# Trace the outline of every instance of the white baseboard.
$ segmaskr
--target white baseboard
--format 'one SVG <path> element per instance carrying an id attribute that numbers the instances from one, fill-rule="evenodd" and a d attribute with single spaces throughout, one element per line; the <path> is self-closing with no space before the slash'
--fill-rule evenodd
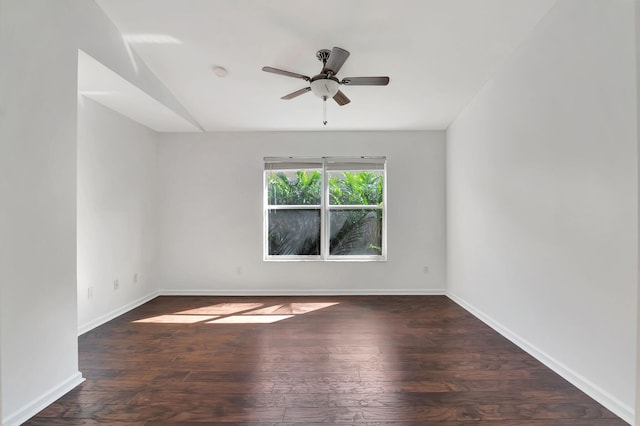
<path id="1" fill-rule="evenodd" d="M 54 387 L 27 405 L 17 411 L 2 419 L 2 425 L 7 426 L 18 426 L 25 422 L 32 417 L 67 393 L 80 384 L 85 380 L 80 372 L 77 372 L 58 385 Z"/>
<path id="2" fill-rule="evenodd" d="M 360 290 L 346 289 L 324 289 L 320 290 L 296 289 L 279 289 L 275 290 L 267 289 L 254 289 L 250 290 L 242 289 L 209 289 L 189 290 L 163 289 L 158 292 L 158 295 L 165 296 L 339 296 L 362 295 L 445 295 L 448 293 L 443 289 L 366 289 Z"/>
<path id="3" fill-rule="evenodd" d="M 160 294 L 157 292 L 153 292 L 129 303 L 78 327 L 78 335 L 81 335 L 113 319 L 151 300 Z"/>
<path id="4" fill-rule="evenodd" d="M 448 292 L 447 296 L 452 300 L 496 331 L 531 355 L 539 361 L 562 377 L 628 423 L 632 425 L 634 417 L 634 409 L 620 401 L 583 376 L 577 373 L 565 365 L 543 351 L 489 316 L 462 298 Z"/>

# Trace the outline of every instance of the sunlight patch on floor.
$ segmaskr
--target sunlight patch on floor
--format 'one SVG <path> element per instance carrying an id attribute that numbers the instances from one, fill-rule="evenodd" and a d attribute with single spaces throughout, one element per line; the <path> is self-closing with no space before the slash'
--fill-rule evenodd
<path id="1" fill-rule="evenodd" d="M 213 320 L 214 321 L 208 321 L 207 324 L 250 324 L 263 323 L 263 324 L 276 322 L 293 317 L 295 315 L 235 315 L 233 316 L 225 317 Z"/>
<path id="2" fill-rule="evenodd" d="M 248 310 L 257 308 L 264 305 L 261 303 L 221 303 L 219 304 L 178 312 L 175 314 L 198 315 L 229 315 Z"/>
<path id="3" fill-rule="evenodd" d="M 162 315 L 159 316 L 133 321 L 135 323 L 161 323 L 184 324 L 190 324 L 205 321 L 211 320 L 216 318 L 219 316 L 205 315 Z"/>
<path id="4" fill-rule="evenodd" d="M 293 303 L 276 304 L 264 307 L 264 303 L 223 303 L 181 311 L 170 314 L 156 316 L 132 321 L 136 323 L 175 324 L 194 324 L 198 323 L 215 324 L 266 324 L 273 323 L 329 307 L 339 304 L 338 302 L 291 302 Z"/>
<path id="5" fill-rule="evenodd" d="M 303 314 L 338 304 L 337 302 L 331 303 L 298 303 L 294 302 L 294 303 L 279 304 L 244 313 L 243 315 L 260 315 L 283 314 Z"/>

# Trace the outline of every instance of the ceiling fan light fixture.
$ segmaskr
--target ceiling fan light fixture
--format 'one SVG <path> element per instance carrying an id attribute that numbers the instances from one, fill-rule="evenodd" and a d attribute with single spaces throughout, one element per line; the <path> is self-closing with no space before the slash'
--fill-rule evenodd
<path id="1" fill-rule="evenodd" d="M 328 78 L 320 78 L 310 82 L 311 89 L 314 94 L 322 99 L 333 98 L 339 90 L 339 82 L 336 80 Z"/>

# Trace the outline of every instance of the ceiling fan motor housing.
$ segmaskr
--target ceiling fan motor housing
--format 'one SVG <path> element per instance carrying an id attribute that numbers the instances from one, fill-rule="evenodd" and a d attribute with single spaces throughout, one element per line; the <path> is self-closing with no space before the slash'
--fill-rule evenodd
<path id="1" fill-rule="evenodd" d="M 339 90 L 340 83 L 338 79 L 332 76 L 329 76 L 325 74 L 320 74 L 311 78 L 310 84 L 312 92 L 317 96 L 325 100 L 329 98 L 333 98 Z"/>

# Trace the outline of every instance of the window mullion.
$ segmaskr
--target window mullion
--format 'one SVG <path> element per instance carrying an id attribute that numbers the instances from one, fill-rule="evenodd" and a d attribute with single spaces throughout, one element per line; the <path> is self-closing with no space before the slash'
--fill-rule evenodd
<path id="1" fill-rule="evenodd" d="M 267 208 L 269 210 L 321 210 L 323 206 L 319 205 L 268 205 Z"/>
<path id="2" fill-rule="evenodd" d="M 329 194 L 328 175 L 326 172 L 326 160 L 323 161 L 322 176 L 323 188 L 321 200 L 322 211 L 321 216 L 321 255 L 322 259 L 327 259 L 329 252 L 329 214 L 328 210 L 329 202 Z"/>
<path id="3" fill-rule="evenodd" d="M 331 205 L 327 207 L 327 209 L 332 210 L 383 210 L 383 206 L 381 205 L 370 205 L 362 204 L 360 205 Z"/>

